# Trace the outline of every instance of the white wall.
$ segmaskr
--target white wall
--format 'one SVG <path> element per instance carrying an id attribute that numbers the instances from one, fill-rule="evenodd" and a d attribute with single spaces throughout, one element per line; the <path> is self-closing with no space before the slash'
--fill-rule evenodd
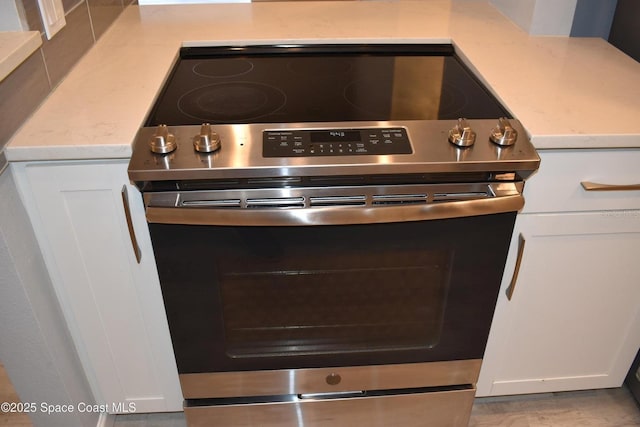
<path id="1" fill-rule="evenodd" d="M 566 36 L 570 35 L 577 2 L 577 0 L 492 0 L 491 2 L 503 13 L 528 33 L 534 35 L 545 35 Z"/>
<path id="2" fill-rule="evenodd" d="M 0 31 L 21 31 L 23 30 L 21 22 L 20 17 L 15 0 L 0 0 Z"/>
<path id="3" fill-rule="evenodd" d="M 522 0 L 518 1 L 510 0 L 491 0 L 492 4 L 515 23 L 523 29 L 528 32 L 531 26 L 536 2 L 536 0 Z"/>
<path id="4" fill-rule="evenodd" d="M 17 191 L 10 168 L 0 174 L 0 264 L 0 357 L 17 392 L 23 402 L 35 402 L 39 408 L 42 403 L 73 405 L 76 409 L 81 401 L 90 404 L 95 402 L 64 321 L 30 223 Z M 84 427 L 97 425 L 99 414 L 75 413 L 60 413 L 48 415 L 39 410 L 30 415 L 34 427 Z"/>

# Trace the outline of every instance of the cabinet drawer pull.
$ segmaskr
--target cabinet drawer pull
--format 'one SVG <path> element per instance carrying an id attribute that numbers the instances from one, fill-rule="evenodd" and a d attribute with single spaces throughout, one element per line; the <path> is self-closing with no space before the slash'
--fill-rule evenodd
<path id="1" fill-rule="evenodd" d="M 127 189 L 126 185 L 123 185 L 121 192 L 125 215 L 127 223 L 129 233 L 133 249 L 137 263 L 140 264 L 141 260 L 141 251 L 139 246 L 137 240 L 133 226 L 129 202 Z"/>
<path id="2" fill-rule="evenodd" d="M 582 181 L 581 184 L 585 191 L 635 191 L 640 190 L 640 184 L 621 185 L 617 185 L 597 183 L 586 181 Z"/>
<path id="3" fill-rule="evenodd" d="M 506 290 L 506 296 L 509 301 L 511 300 L 514 292 L 521 265 L 522 260 L 526 241 L 522 233 L 519 233 L 518 244 L 517 256 L 514 270 L 512 278 L 509 286 Z"/>

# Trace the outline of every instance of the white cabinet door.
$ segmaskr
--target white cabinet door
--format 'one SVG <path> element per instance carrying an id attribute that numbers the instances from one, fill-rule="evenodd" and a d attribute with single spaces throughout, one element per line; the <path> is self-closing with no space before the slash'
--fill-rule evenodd
<path id="1" fill-rule="evenodd" d="M 19 165 L 15 167 L 20 187 L 73 339 L 95 395 L 99 402 L 107 405 L 109 413 L 122 413 L 135 408 L 135 412 L 178 411 L 182 409 L 182 398 L 149 236 L 139 191 L 128 183 L 126 160 L 109 162 L 62 162 Z M 137 262 L 126 218 L 122 195 L 123 187 L 128 194 L 133 228 L 141 254 L 141 261 Z"/>
<path id="2" fill-rule="evenodd" d="M 581 213 L 520 215 L 517 222 L 498 303 L 478 385 L 478 396 L 546 392 L 620 386 L 640 345 L 640 210 Z M 511 300 L 506 295 L 515 267 L 520 233 L 525 240 L 521 265 Z"/>

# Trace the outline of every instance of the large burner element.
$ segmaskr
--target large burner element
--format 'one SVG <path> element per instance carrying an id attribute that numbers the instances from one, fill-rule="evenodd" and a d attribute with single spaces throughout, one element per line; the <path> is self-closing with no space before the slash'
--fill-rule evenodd
<path id="1" fill-rule="evenodd" d="M 286 95 L 276 88 L 265 84 L 253 82 L 232 82 L 228 83 L 218 83 L 194 89 L 188 92 L 178 100 L 178 109 L 187 116 L 202 122 L 228 123 L 253 121 L 267 115 L 272 114 L 279 110 L 286 103 Z"/>

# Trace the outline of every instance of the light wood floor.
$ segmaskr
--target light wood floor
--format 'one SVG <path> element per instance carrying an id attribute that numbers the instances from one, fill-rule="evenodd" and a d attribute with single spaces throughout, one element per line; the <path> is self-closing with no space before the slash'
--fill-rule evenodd
<path id="1" fill-rule="evenodd" d="M 614 389 L 572 392 L 476 399 L 469 427 L 640 427 L 640 409 L 625 387 Z M 137 414 L 117 416 L 114 427 L 187 427 L 182 413 L 165 413 L 163 414 Z M 0 363 L 0 402 L 19 402 L 19 398 L 15 392 L 3 367 Z M 0 412 L 0 427 L 33 427 L 26 414 L 4 413 Z"/>
<path id="2" fill-rule="evenodd" d="M 640 409 L 628 390 L 624 388 L 597 390 L 492 398 L 484 398 L 476 399 L 472 412 L 470 427 L 575 427 L 581 426 L 588 427 L 625 427 L 640 426 Z"/>

